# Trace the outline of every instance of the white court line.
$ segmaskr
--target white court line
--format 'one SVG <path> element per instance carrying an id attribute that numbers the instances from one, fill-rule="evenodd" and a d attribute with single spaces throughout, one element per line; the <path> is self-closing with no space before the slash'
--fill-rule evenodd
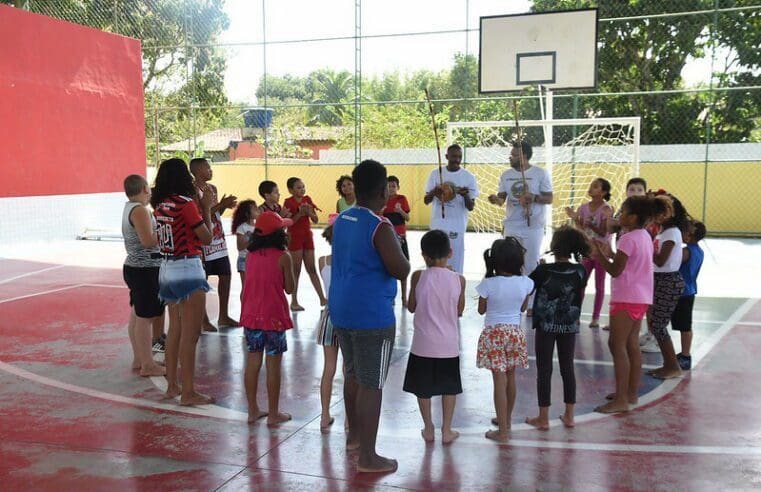
<path id="1" fill-rule="evenodd" d="M 80 287 L 84 284 L 77 284 L 55 289 L 29 294 L 12 298 L 0 300 L 0 304 L 33 297 L 44 295 L 57 292 L 68 290 Z"/>
<path id="2" fill-rule="evenodd" d="M 4 284 L 22 278 L 35 275 L 41 273 L 58 269 L 65 267 L 67 265 L 58 265 L 30 272 L 5 279 L 1 280 L 0 284 Z"/>
<path id="3" fill-rule="evenodd" d="M 194 407 L 183 407 L 175 404 L 161 403 L 143 399 L 131 398 L 73 385 L 41 376 L 0 361 L 0 370 L 4 371 L 41 384 L 97 398 L 144 407 L 215 418 L 239 421 L 247 421 L 247 413 L 214 405 Z M 761 454 L 761 448 L 749 447 L 639 445 L 551 441 L 511 440 L 508 445 L 522 447 L 614 451 L 717 454 Z M 759 299 L 747 299 L 693 354 L 693 369 L 752 307 L 757 303 Z M 646 405 L 668 394 L 681 382 L 681 378 L 666 380 L 649 392 L 641 396 L 637 405 L 633 406 L 632 410 Z M 464 441 L 483 442 L 481 427 L 471 427 L 459 430 Z M 575 418 L 577 424 L 595 421 L 614 416 L 609 414 L 590 413 Z M 414 439 L 407 429 L 386 428 L 381 435 Z M 536 430 L 531 426 L 524 423 L 511 426 L 513 431 Z M 166 384 L 164 378 L 151 378 L 153 383 L 160 388 Z M 310 429 L 319 427 L 319 419 L 315 418 L 305 427 Z M 549 427 L 558 427 L 563 424 L 558 419 L 552 419 Z M 288 424 L 302 426 L 304 422 L 292 421 Z M 64 290 L 85 285 L 80 284 L 57 290 Z M 39 293 L 19 298 L 31 297 L 45 293 Z"/>

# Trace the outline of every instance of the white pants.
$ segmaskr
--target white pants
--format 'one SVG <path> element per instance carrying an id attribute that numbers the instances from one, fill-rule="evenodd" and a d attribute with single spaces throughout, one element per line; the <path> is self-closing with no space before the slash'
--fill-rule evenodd
<path id="1" fill-rule="evenodd" d="M 544 237 L 544 228 L 534 228 L 530 229 L 526 229 L 510 231 L 508 230 L 505 235 L 515 237 L 526 250 L 523 268 L 523 274 L 528 275 L 532 273 L 537 266 L 542 255 L 541 250 Z M 533 305 L 533 294 L 529 299 L 528 308 L 531 309 Z"/>
<path id="2" fill-rule="evenodd" d="M 465 231 L 444 231 L 448 235 L 450 242 L 450 246 L 452 250 L 452 256 L 448 261 L 448 265 L 457 273 L 462 274 L 464 267 L 464 239 Z"/>

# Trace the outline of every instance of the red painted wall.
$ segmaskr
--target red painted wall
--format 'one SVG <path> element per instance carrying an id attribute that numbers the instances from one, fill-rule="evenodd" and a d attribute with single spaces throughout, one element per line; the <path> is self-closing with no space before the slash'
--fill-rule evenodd
<path id="1" fill-rule="evenodd" d="M 0 151 L 2 155 L 2 184 L 0 197 L 93 193 L 123 191 L 123 179 L 130 173 L 146 173 L 145 140 L 141 60 L 141 46 L 138 40 L 106 33 L 0 4 Z"/>
<path id="2" fill-rule="evenodd" d="M 254 142 L 242 141 L 236 144 L 238 145 L 229 147 L 229 159 L 232 160 L 247 158 L 264 158 L 265 150 L 261 144 Z"/>

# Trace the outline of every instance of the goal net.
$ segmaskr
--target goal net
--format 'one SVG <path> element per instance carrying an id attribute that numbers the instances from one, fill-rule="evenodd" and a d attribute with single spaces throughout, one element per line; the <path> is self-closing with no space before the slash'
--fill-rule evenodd
<path id="1" fill-rule="evenodd" d="M 530 163 L 548 169 L 552 176 L 554 200 L 548 213 L 547 228 L 556 227 L 568 222 L 564 207 L 576 208 L 586 201 L 589 185 L 595 178 L 606 178 L 611 184 L 611 204 L 617 209 L 625 197 L 626 180 L 639 174 L 639 137 L 640 119 L 635 117 L 609 118 L 520 121 L 522 137 L 533 146 L 533 156 Z M 488 203 L 487 196 L 496 194 L 501 174 L 509 168 L 509 156 L 513 142 L 517 136 L 515 122 L 503 121 L 484 122 L 457 122 L 447 123 L 447 145 L 458 143 L 463 147 L 463 165 L 476 176 L 480 190 L 480 197 L 470 217 L 470 227 L 477 232 L 502 232 L 505 209 Z"/>

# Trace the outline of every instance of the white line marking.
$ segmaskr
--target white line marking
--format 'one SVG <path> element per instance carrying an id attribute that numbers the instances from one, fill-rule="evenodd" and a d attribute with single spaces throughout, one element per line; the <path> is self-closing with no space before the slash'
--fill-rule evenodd
<path id="1" fill-rule="evenodd" d="M 757 326 L 761 326 L 761 322 L 746 322 L 740 321 L 742 322 L 738 322 L 737 325 L 742 325 Z"/>
<path id="2" fill-rule="evenodd" d="M 128 289 L 129 288 L 125 285 L 107 284 L 91 283 L 85 283 L 79 285 L 83 286 L 101 288 Z"/>
<path id="3" fill-rule="evenodd" d="M 55 289 L 29 294 L 12 298 L 0 300 L 0 304 L 33 297 L 44 295 L 48 294 L 77 288 L 82 286 L 82 284 L 77 284 Z"/>
<path id="4" fill-rule="evenodd" d="M 27 273 L 1 280 L 0 284 L 4 284 L 22 278 L 35 275 L 41 273 L 58 269 L 65 267 L 67 265 L 58 265 Z"/>
<path id="5" fill-rule="evenodd" d="M 696 350 L 693 350 L 692 359 L 692 371 L 700 362 L 736 324 L 738 324 L 745 315 L 760 300 L 756 299 L 747 299 L 717 330 L 712 333 L 707 340 L 699 345 Z"/>

